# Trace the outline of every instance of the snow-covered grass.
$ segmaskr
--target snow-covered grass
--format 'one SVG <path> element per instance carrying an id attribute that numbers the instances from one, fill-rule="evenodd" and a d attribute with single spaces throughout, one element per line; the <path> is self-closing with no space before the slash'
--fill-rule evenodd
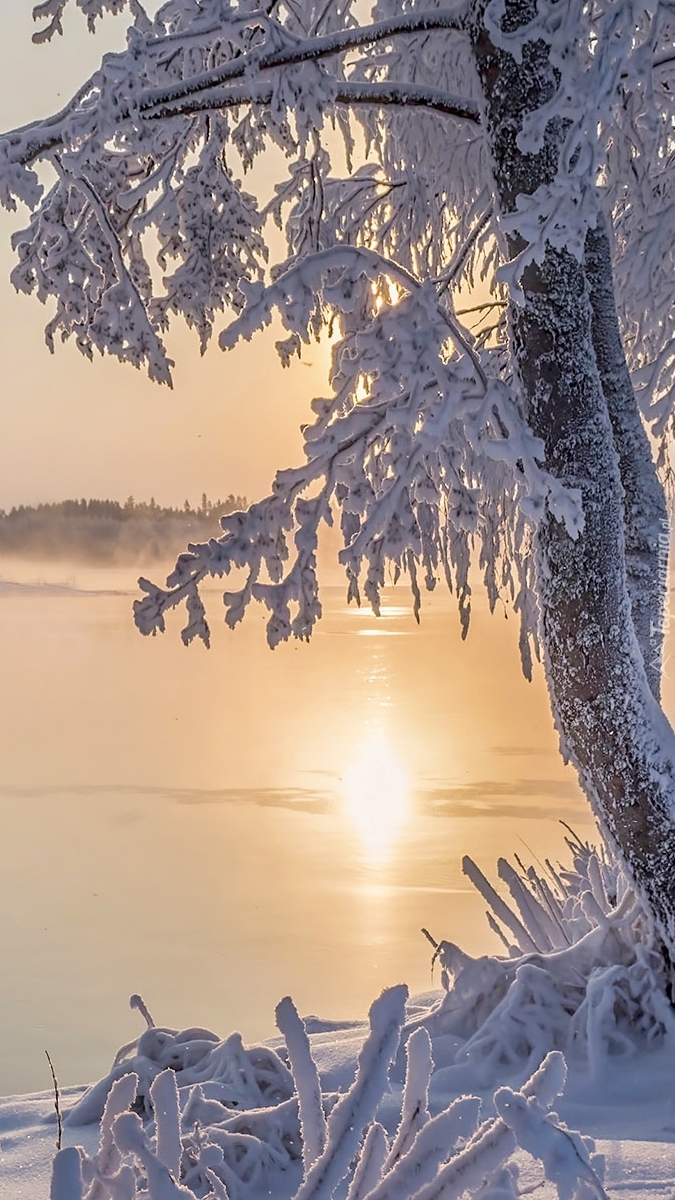
<path id="1" fill-rule="evenodd" d="M 209 1030 L 157 1028 L 137 997 L 148 1027 L 135 1042 L 121 1048 L 108 1075 L 88 1089 L 70 1089 L 64 1097 L 65 1143 L 54 1159 L 50 1200 L 173 1200 L 212 1196 L 218 1200 L 451 1200 L 462 1196 L 498 1200 L 529 1194 L 579 1200 L 620 1195 L 674 1195 L 675 1143 L 675 1018 L 666 993 L 666 974 L 653 930 L 621 870 L 607 855 L 569 836 L 572 864 L 565 869 L 546 863 L 538 870 L 500 861 L 499 873 L 511 896 L 508 904 L 469 860 L 464 867 L 489 904 L 489 919 L 504 941 L 504 956 L 471 959 L 451 942 L 438 943 L 433 957 L 440 962 L 442 991 L 410 999 L 403 984 L 387 989 L 371 1006 L 367 1027 L 302 1019 L 288 997 L 276 1009 L 280 1036 L 266 1045 L 245 1047 L 236 1033 L 223 1040 Z M 56 1135 L 53 1095 L 0 1102 L 0 1142 L 6 1159 L 0 1173 L 0 1197 L 43 1200 L 49 1187 L 46 1143 Z M 575 1126 L 604 1139 L 599 1153 L 590 1137 L 573 1132 Z M 647 1156 L 633 1141 L 643 1138 L 657 1143 Z"/>
<path id="2" fill-rule="evenodd" d="M 497 869 L 512 898 L 509 906 L 470 859 L 464 859 L 464 870 L 490 906 L 486 917 L 504 944 L 506 957 L 470 958 L 453 943 L 442 941 L 434 953 L 442 967 L 442 983 L 447 996 L 426 1020 L 432 1034 L 454 1036 L 458 1042 L 454 1059 L 458 1086 L 489 1087 L 506 1075 L 527 1076 L 552 1048 L 563 1051 L 568 1061 L 584 1062 L 593 1081 L 601 1082 L 607 1061 L 630 1058 L 642 1050 L 664 1046 L 675 1032 L 675 1013 L 667 996 L 667 981 L 663 955 L 653 926 L 619 864 L 605 852 L 580 841 L 573 833 L 565 839 L 573 860 L 569 869 L 556 868 L 547 860 L 539 872 L 516 859 L 517 869 L 501 858 Z"/>

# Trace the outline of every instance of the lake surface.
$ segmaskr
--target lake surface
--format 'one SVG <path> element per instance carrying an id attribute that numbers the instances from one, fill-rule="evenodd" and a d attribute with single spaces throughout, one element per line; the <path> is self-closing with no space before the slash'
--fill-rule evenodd
<path id="1" fill-rule="evenodd" d="M 410 614 L 405 588 L 390 589 L 380 621 L 365 609 L 345 609 L 343 588 L 324 591 L 325 615 L 311 643 L 267 650 L 260 610 L 233 634 L 220 625 L 220 593 L 209 594 L 214 648 L 182 647 L 178 619 L 164 637 L 142 639 L 131 622 L 136 572 L 0 561 L 0 764 L 0 911 L 1 1094 L 48 1088 L 47 1048 L 63 1086 L 105 1074 L 117 1047 L 140 1032 L 142 1020 L 127 1007 L 130 993 L 141 992 L 157 1024 L 209 1026 L 224 1036 L 237 1027 L 247 1041 L 272 1035 L 275 1003 L 290 993 L 303 1014 L 360 1018 L 382 987 L 405 979 L 414 991 L 431 987 L 430 950 L 421 926 L 475 954 L 499 948 L 484 919 L 484 903 L 461 873 L 461 858 L 469 853 L 494 880 L 496 858 L 514 851 L 527 860 L 564 854 L 562 818 L 588 837 L 594 828 L 571 771 L 560 763 L 542 678 L 528 686 L 519 671 L 515 618 L 489 617 L 479 597 L 469 638 L 462 644 L 452 598 L 439 592 L 426 600 L 419 628 Z"/>

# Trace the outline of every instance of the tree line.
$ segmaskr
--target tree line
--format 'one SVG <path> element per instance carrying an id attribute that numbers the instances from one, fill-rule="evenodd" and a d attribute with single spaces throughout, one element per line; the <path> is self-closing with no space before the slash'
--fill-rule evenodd
<path id="1" fill-rule="evenodd" d="M 130 495 L 125 503 L 107 499 L 68 499 L 54 503 L 14 506 L 8 511 L 0 510 L 0 555 L 27 558 L 59 558 L 100 563 L 131 563 L 165 559 L 187 540 L 202 541 L 219 534 L 219 517 L 248 506 L 245 497 L 232 494 L 212 502 L 204 492 L 199 506 L 193 508 L 187 498 L 182 507 L 164 507 L 154 501 L 137 501 Z"/>

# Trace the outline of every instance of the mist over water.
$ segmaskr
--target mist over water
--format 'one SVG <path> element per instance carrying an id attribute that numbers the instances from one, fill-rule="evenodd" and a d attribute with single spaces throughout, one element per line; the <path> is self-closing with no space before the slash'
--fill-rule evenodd
<path id="1" fill-rule="evenodd" d="M 0 1064 L 0 1093 L 47 1088 L 45 1048 L 49 1049 L 63 1086 L 102 1075 L 119 1045 L 140 1033 L 140 1017 L 128 1009 L 128 995 L 141 991 L 157 1023 L 178 1027 L 203 1023 L 224 1036 L 237 1027 L 247 1041 L 272 1035 L 274 1007 L 282 995 L 292 994 L 301 1012 L 359 1019 L 382 987 L 405 979 L 417 991 L 431 987 L 430 948 L 420 926 L 475 953 L 499 949 L 483 918 L 484 904 L 461 873 L 461 856 L 471 854 L 494 879 L 496 857 L 514 850 L 526 859 L 563 854 L 561 818 L 589 837 L 593 824 L 571 773 L 560 761 L 541 678 L 528 686 L 518 670 L 515 621 L 488 617 L 479 602 L 468 642 L 461 643 L 452 598 L 440 592 L 427 600 L 417 628 L 403 587 L 389 590 L 380 621 L 367 610 L 345 609 L 342 588 L 323 592 L 325 614 L 311 643 L 267 650 L 262 611 L 255 611 L 234 634 L 221 627 L 219 592 L 209 593 L 214 649 L 181 646 L 179 617 L 165 637 L 142 639 L 132 624 L 135 571 L 0 560 L 0 639 L 4 684 L 0 692 L 1 954 L 0 1002 L 8 1035 Z"/>
<path id="2" fill-rule="evenodd" d="M 220 518 L 248 506 L 245 497 L 232 495 L 212 502 L 204 492 L 201 503 L 193 508 L 187 498 L 182 507 L 161 507 L 154 502 L 138 502 L 130 495 L 124 504 L 112 500 L 83 499 L 41 504 L 36 506 L 15 506 L 7 512 L 0 510 L 0 562 L 13 556 L 34 561 L 71 561 L 80 565 L 117 566 L 128 569 L 131 563 L 145 570 L 151 564 L 170 562 L 177 548 L 188 543 L 208 540 L 220 533 Z"/>

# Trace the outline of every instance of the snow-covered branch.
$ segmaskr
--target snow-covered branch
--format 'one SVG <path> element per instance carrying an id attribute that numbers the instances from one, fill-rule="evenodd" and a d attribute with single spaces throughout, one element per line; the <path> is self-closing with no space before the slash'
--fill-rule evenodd
<path id="1" fill-rule="evenodd" d="M 101 1122 L 98 1151 L 69 1147 L 56 1155 L 52 1184 L 53 1200 L 142 1200 L 176 1200 L 208 1195 L 216 1200 L 252 1200 L 262 1193 L 275 1194 L 281 1178 L 295 1200 L 366 1200 L 441 1200 L 520 1195 L 516 1151 L 523 1148 L 541 1167 L 546 1177 L 567 1200 L 605 1200 L 602 1157 L 595 1155 L 592 1141 L 567 1128 L 551 1109 L 566 1087 L 567 1065 L 559 1048 L 560 1024 L 575 992 L 569 988 L 556 1005 L 555 986 L 543 986 L 546 965 L 560 978 L 555 951 L 540 956 L 541 968 L 503 957 L 473 960 L 445 942 L 439 949 L 444 961 L 464 959 L 452 991 L 441 998 L 416 998 L 410 1012 L 404 985 L 387 989 L 371 1006 L 350 1085 L 335 1094 L 321 1090 L 323 1034 L 316 1040 L 289 997 L 276 1010 L 291 1069 L 284 1064 L 284 1047 L 244 1046 L 238 1033 L 223 1040 L 209 1030 L 149 1026 L 134 1043 L 121 1049 L 109 1074 L 91 1087 L 66 1116 L 71 1138 L 80 1125 Z M 641 938 L 629 892 L 607 913 L 607 892 L 622 884 L 606 862 L 574 839 L 574 869 L 553 871 L 545 907 L 529 891 L 528 927 L 540 939 L 543 921 L 555 914 L 577 967 L 573 981 L 579 993 L 587 979 L 595 1049 L 580 1040 L 569 1052 L 598 1052 L 598 1068 L 621 1047 L 619 1024 L 628 992 L 625 965 L 604 966 L 605 960 L 640 958 Z M 631 981 L 629 1006 L 642 1017 L 636 1039 L 663 1038 L 651 1010 L 646 960 Z M 481 1059 L 471 1021 L 498 1041 L 488 1067 Z M 527 1040 L 536 1040 L 537 1050 L 523 1071 Z M 471 1083 L 484 1096 L 464 1094 L 468 1060 Z M 509 887 L 523 909 L 526 887 Z M 541 887 L 543 880 L 530 870 L 530 887 Z M 391 1134 L 381 1124 L 383 1097 Z M 408 1064 L 401 1078 L 402 1043 Z M 434 1060 L 442 1053 L 443 1069 L 437 1073 Z M 529 970 L 530 992 L 521 986 Z M 597 992 L 601 975 L 605 1004 Z"/>
<path id="2" fill-rule="evenodd" d="M 521 590 L 526 587 L 527 531 L 544 511 L 553 512 L 575 534 L 581 520 L 573 497 L 540 469 L 541 449 L 520 419 L 514 395 L 497 379 L 487 375 L 460 331 L 441 309 L 433 286 L 419 284 L 403 269 L 363 247 L 341 247 L 319 253 L 291 267 L 269 288 L 259 284 L 247 288 L 247 308 L 220 340 L 226 348 L 269 323 L 276 308 L 290 336 L 277 345 L 284 361 L 320 330 L 328 312 L 341 326 L 342 336 L 333 349 L 333 398 L 314 400 L 315 422 L 305 428 L 306 466 L 278 473 L 271 495 L 244 513 L 222 519 L 223 537 L 191 547 L 179 559 L 165 589 L 142 581 L 146 597 L 135 605 L 136 622 L 143 633 L 162 631 L 165 613 L 185 599 L 190 619 L 182 635 L 187 642 L 197 635 L 208 643 L 210 634 L 198 591 L 206 574 L 221 576 L 237 566 L 247 572 L 242 589 L 224 594 L 228 625 L 237 624 L 252 599 L 261 600 L 269 609 L 268 642 L 273 646 L 292 635 L 307 639 L 321 611 L 316 565 L 319 526 L 339 512 L 344 548 L 339 557 L 347 573 L 350 597 L 360 602 L 361 577 L 365 595 L 377 613 L 387 568 L 410 575 L 416 615 L 421 604 L 418 569 L 430 590 L 441 573 L 455 585 L 464 632 L 469 622 L 469 552 L 474 537 L 480 542 L 486 579 L 493 580 L 498 559 L 523 547 Z M 513 542 L 505 529 L 498 535 L 493 508 L 505 515 L 506 496 L 514 507 Z M 406 291 L 394 304 L 383 299 L 392 286 Z M 534 634 L 529 607 L 522 602 L 527 635 Z M 295 554 L 287 541 L 293 533 Z"/>
<path id="3" fill-rule="evenodd" d="M 343 81 L 331 90 L 331 100 L 346 105 L 363 105 L 417 107 L 476 123 L 480 120 L 478 106 L 474 101 L 436 88 L 402 82 L 375 83 Z M 233 88 L 185 89 L 185 95 L 166 99 L 140 93 L 136 110 L 147 119 L 165 119 L 205 112 L 212 112 L 249 105 L 269 105 L 276 96 L 275 83 L 261 83 Z M 26 167 L 62 148 L 67 141 L 73 105 L 59 119 L 38 123 L 5 134 L 0 142 L 0 166 L 5 174 L 9 166 Z M 17 191 L 19 198 L 34 207 L 33 193 L 23 188 L 23 195 Z M 120 115 L 123 120 L 131 114 L 123 110 Z M 13 207 L 11 201 L 2 200 L 6 207 Z"/>
<path id="4" fill-rule="evenodd" d="M 344 29 L 323 37 L 308 38 L 267 52 L 262 48 L 172 87 L 158 89 L 147 97 L 148 106 L 161 106 L 172 101 L 183 99 L 200 91 L 209 90 L 235 79 L 278 67 L 283 67 L 336 55 L 351 49 L 361 48 L 390 38 L 398 34 L 415 34 L 437 29 L 458 31 L 463 30 L 469 6 L 462 4 L 448 8 L 410 13 L 374 23 L 369 26 Z"/>
<path id="5" fill-rule="evenodd" d="M 418 107 L 478 123 L 479 119 L 478 106 L 471 100 L 448 93 L 441 89 L 405 83 L 356 82 L 344 81 L 331 88 L 331 99 L 338 104 L 412 107 Z M 275 94 L 274 84 L 214 90 L 180 99 L 144 105 L 141 110 L 146 118 L 167 118 L 252 104 L 267 105 L 273 101 Z"/>
<path id="6" fill-rule="evenodd" d="M 369 26 L 339 30 L 325 36 L 302 39 L 285 37 L 283 46 L 265 50 L 267 41 L 215 68 L 177 81 L 168 86 L 142 89 L 134 99 L 133 112 L 158 117 L 182 115 L 251 103 L 268 104 L 274 90 L 272 85 L 249 86 L 231 92 L 222 85 L 244 77 L 251 81 L 264 72 L 318 60 L 377 43 L 400 34 L 413 34 L 435 30 L 462 30 L 467 8 L 460 5 L 448 9 L 424 11 L 376 22 Z M 473 121 L 479 120 L 477 105 L 467 98 L 446 93 L 441 89 L 396 85 L 393 80 L 389 87 L 366 89 L 350 88 L 346 80 L 334 100 L 343 103 L 369 103 L 417 105 Z M 81 98 L 90 94 L 95 81 L 91 80 L 56 117 L 4 134 L 11 163 L 27 166 L 62 145 L 67 134 L 67 120 Z M 57 31 L 66 0 L 58 0 L 52 15 L 53 1 L 35 9 L 35 17 L 52 14 L 51 32 Z M 133 50 L 138 57 L 142 46 L 173 44 L 176 38 L 142 39 L 137 33 Z M 193 37 L 217 36 L 221 27 L 209 25 L 206 29 L 199 27 Z M 91 22 L 101 14 L 100 0 L 88 13 Z M 239 31 L 256 18 L 253 14 L 241 22 Z M 118 114 L 123 119 L 128 119 L 132 110 Z"/>
<path id="7" fill-rule="evenodd" d="M 56 117 L 15 130 L 0 141 L 0 199 L 10 205 L 21 197 L 35 210 L 28 229 L 16 235 L 15 286 L 57 303 L 47 340 L 72 336 L 83 353 L 112 353 L 169 380 L 164 337 L 174 315 L 194 326 L 204 350 L 224 310 L 236 317 L 219 339 L 223 348 L 279 314 L 287 332 L 277 347 L 284 363 L 327 328 L 336 336 L 329 398 L 315 400 L 304 465 L 278 474 L 268 497 L 229 523 L 222 536 L 181 556 L 166 588 L 150 584 L 136 614 L 145 633 L 163 628 L 165 612 L 184 600 L 190 613 L 184 639 L 210 636 L 198 588 L 208 574 L 240 573 L 226 597 L 227 622 L 234 626 L 253 598 L 268 606 L 270 643 L 310 633 L 320 611 L 315 551 L 321 526 L 339 517 L 349 595 L 377 606 L 387 572 L 408 574 L 417 613 L 424 585 L 443 577 L 456 587 L 463 630 L 470 619 L 470 555 L 476 554 L 491 603 L 510 595 L 521 615 L 523 662 L 537 625 L 532 536 L 547 513 L 576 538 L 583 523 L 573 470 L 563 482 L 542 466 L 547 449 L 528 430 L 507 316 L 471 335 L 454 311 L 463 287 L 487 286 L 500 304 L 524 298 L 523 280 L 554 250 L 582 259 L 601 207 L 614 225 L 621 329 L 646 410 L 665 427 L 672 409 L 668 381 L 675 356 L 672 247 L 663 245 L 672 215 L 673 100 L 663 82 L 674 31 L 670 8 L 643 0 L 538 2 L 518 22 L 506 17 L 507 0 L 475 5 L 376 0 L 368 14 L 348 0 L 304 0 L 268 5 L 170 0 L 151 17 L 134 2 L 126 51 L 110 55 Z M 498 194 L 495 131 L 509 123 L 502 96 L 490 125 L 482 120 L 488 79 L 510 59 L 515 66 L 509 102 L 519 103 L 520 68 L 535 45 L 548 83 L 522 112 L 509 149 L 529 165 Z M 60 180 L 44 198 L 32 165 L 42 158 L 57 166 Z M 90 20 L 125 7 L 124 0 L 77 0 Z M 285 246 L 274 265 L 268 264 L 270 222 L 285 230 Z M 271 148 L 269 171 L 250 174 L 255 195 L 245 192 L 239 179 Z M 48 0 L 40 9 L 44 21 L 60 22 L 66 0 Z M 652 296 L 654 319 L 638 314 Z M 638 249 L 639 271 L 623 276 Z"/>

